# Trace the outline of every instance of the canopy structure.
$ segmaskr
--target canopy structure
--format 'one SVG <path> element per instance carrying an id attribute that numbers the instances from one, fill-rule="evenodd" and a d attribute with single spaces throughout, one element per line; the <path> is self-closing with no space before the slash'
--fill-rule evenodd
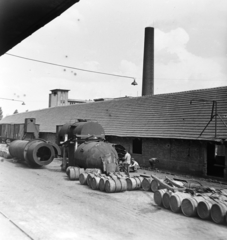
<path id="1" fill-rule="evenodd" d="M 0 0 L 0 56 L 2 55 L 19 43 L 33 33 L 48 23 L 61 14 L 75 3 L 79 2 L 79 0 Z"/>

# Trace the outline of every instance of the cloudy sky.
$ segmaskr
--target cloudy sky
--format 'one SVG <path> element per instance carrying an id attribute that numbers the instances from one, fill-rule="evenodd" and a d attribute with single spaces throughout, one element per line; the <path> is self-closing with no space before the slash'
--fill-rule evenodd
<path id="1" fill-rule="evenodd" d="M 70 90 L 68 98 L 77 99 L 84 99 L 107 98 L 129 96 L 140 96 L 142 87 L 142 76 L 144 41 L 144 33 L 145 27 L 151 26 L 155 28 L 155 76 L 154 93 L 158 94 L 216 87 L 227 86 L 227 0 L 222 0 L 114 0 L 82 0 L 54 20 L 13 48 L 8 53 L 24 57 L 66 66 L 126 76 L 135 77 L 139 85 L 131 86 L 132 79 L 96 74 L 73 69 L 54 66 L 21 59 L 6 55 L 0 56 L 0 80 L 1 84 L 0 97 L 25 101 L 26 105 L 22 107 L 21 102 L 0 100 L 4 116 L 13 114 L 16 109 L 20 112 L 48 108 L 48 97 L 51 89 L 61 88 Z"/>

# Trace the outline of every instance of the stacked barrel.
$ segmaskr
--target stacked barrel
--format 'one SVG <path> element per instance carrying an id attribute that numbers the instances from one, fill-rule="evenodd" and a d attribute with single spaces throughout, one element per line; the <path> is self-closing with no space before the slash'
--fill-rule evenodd
<path id="1" fill-rule="evenodd" d="M 155 177 L 153 178 L 148 178 L 144 179 L 142 186 L 143 190 L 150 190 L 154 192 L 154 200 L 156 204 L 175 213 L 181 213 L 185 216 L 190 217 L 198 217 L 203 220 L 211 220 L 218 224 L 227 224 L 227 195 L 224 191 L 212 189 L 214 191 L 202 192 L 197 192 L 189 188 L 185 188 L 184 186 L 180 186 L 178 182 L 171 181 L 159 179 Z M 155 183 L 152 184 L 153 180 Z"/>
<path id="2" fill-rule="evenodd" d="M 142 189 L 142 183 L 144 178 L 139 176 L 130 177 L 126 174 L 123 172 L 117 172 L 109 174 L 109 175 L 104 174 L 103 175 L 99 169 L 88 169 L 84 170 L 84 169 L 77 167 L 71 166 L 67 168 L 66 172 L 70 180 L 79 180 L 81 185 L 86 185 L 90 187 L 91 189 L 109 193 L 113 193 L 120 192 L 137 190 Z"/>
<path id="3" fill-rule="evenodd" d="M 201 191 L 202 187 L 200 183 L 183 183 L 179 181 L 172 180 L 166 177 L 165 179 L 160 179 L 155 176 L 147 176 L 143 175 L 131 177 L 122 172 L 116 172 L 108 175 L 104 174 L 103 175 L 99 169 L 88 169 L 84 170 L 76 167 L 68 167 L 66 172 L 70 180 L 79 180 L 82 185 L 87 185 L 92 189 L 108 193 L 112 193 L 137 190 L 149 191 L 153 192 L 154 202 L 158 205 L 175 213 L 181 213 L 185 216 L 190 217 L 198 217 L 203 220 L 211 220 L 218 224 L 227 223 L 227 193 L 223 190 L 216 190 L 212 187 L 212 191 Z M 196 189 L 201 189 L 197 193 Z"/>
<path id="4" fill-rule="evenodd" d="M 119 172 L 115 173 L 113 173 L 107 176 L 107 175 L 99 173 L 91 173 L 93 172 L 87 173 L 85 172 L 80 174 L 79 179 L 80 183 L 83 185 L 88 185 L 91 189 L 96 190 L 102 191 L 103 192 L 110 193 L 123 192 L 128 190 L 129 191 L 141 189 L 142 182 L 143 178 L 139 177 L 129 177 L 124 173 Z"/>

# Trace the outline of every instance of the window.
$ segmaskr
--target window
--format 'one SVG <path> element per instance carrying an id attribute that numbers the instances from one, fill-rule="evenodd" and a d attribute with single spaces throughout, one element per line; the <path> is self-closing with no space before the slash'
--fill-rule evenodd
<path id="1" fill-rule="evenodd" d="M 138 139 L 133 139 L 133 143 L 132 146 L 133 144 L 133 149 L 132 149 L 134 154 L 142 154 L 142 139 L 136 138 Z"/>

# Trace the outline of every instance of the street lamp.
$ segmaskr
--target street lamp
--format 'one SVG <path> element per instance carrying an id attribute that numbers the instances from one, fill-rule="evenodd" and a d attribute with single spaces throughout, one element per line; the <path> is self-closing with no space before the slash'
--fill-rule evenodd
<path id="1" fill-rule="evenodd" d="M 1 99 L 7 100 L 14 101 L 22 102 L 22 105 L 25 105 L 25 102 L 20 100 L 13 99 L 5 98 L 0 98 Z"/>
<path id="2" fill-rule="evenodd" d="M 138 84 L 135 79 L 134 80 L 134 81 L 130 84 L 134 86 L 138 85 Z"/>

